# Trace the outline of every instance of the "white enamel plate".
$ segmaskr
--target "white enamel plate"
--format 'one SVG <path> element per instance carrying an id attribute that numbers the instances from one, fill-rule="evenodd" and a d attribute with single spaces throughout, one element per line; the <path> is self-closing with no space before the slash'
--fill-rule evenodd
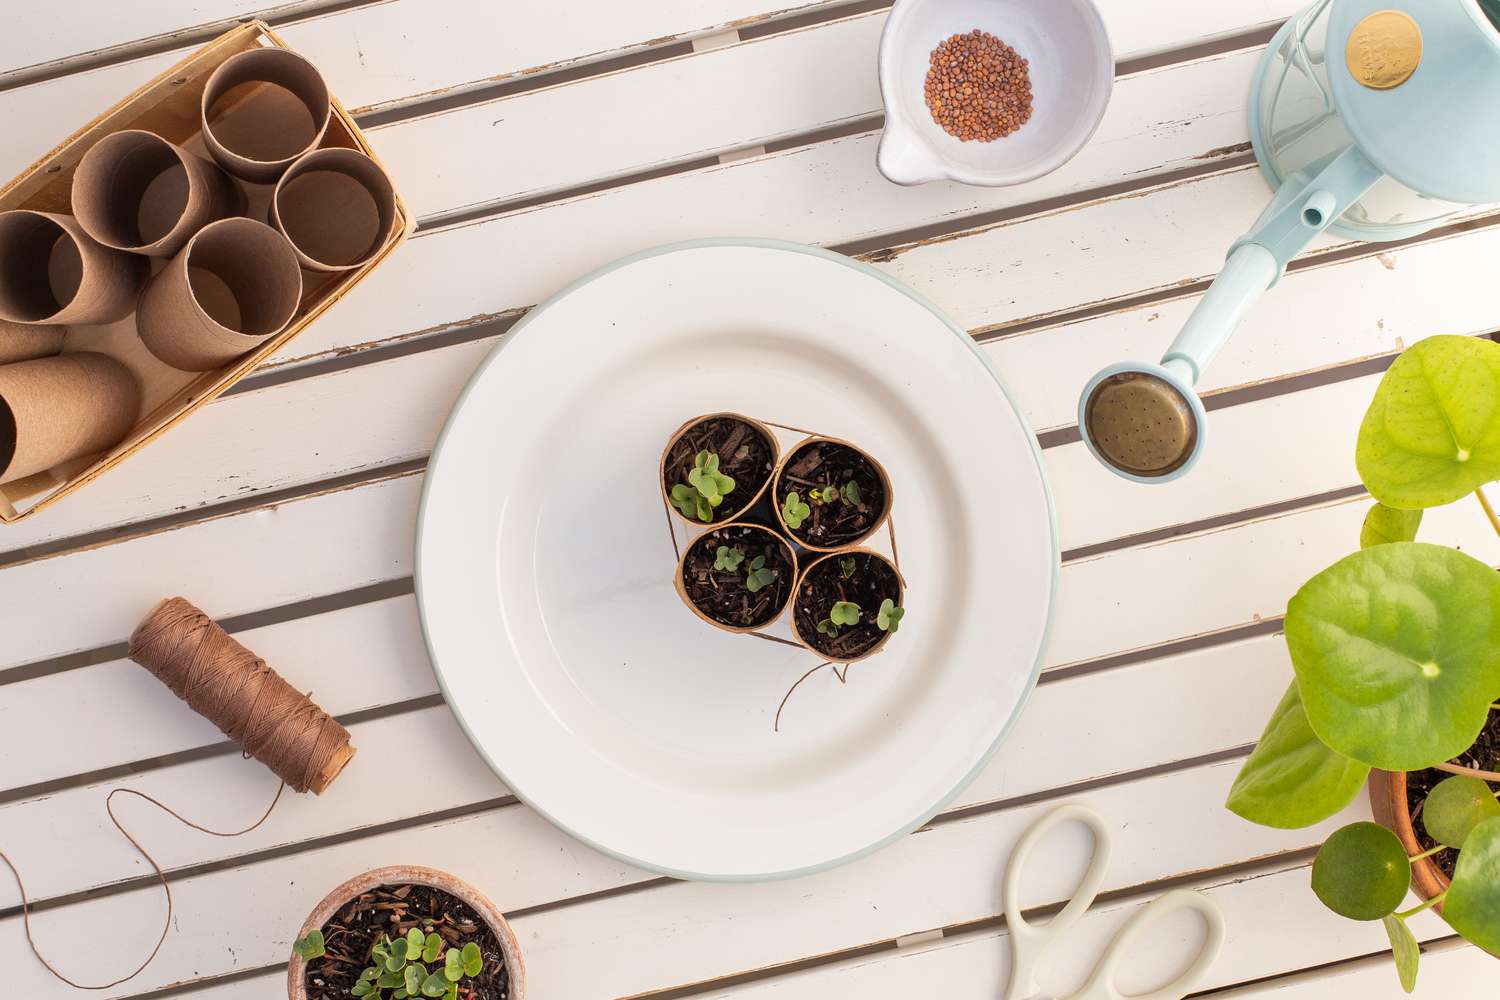
<path id="1" fill-rule="evenodd" d="M 520 798 L 573 836 L 629 862 L 676 877 L 762 880 L 821 870 L 867 853 L 927 821 L 978 772 L 1015 720 L 1035 680 L 1054 600 L 1058 555 L 1051 506 L 1033 436 L 972 340 L 912 292 L 868 267 L 827 251 L 764 241 L 710 241 L 670 246 L 630 257 L 583 279 L 531 312 L 484 362 L 460 398 L 431 461 L 419 523 L 417 590 L 428 646 L 447 700 L 479 751 Z M 876 455 L 893 478 L 900 565 L 907 583 L 906 616 L 883 652 L 850 668 L 845 684 L 826 667 L 800 685 L 772 725 L 783 696 L 819 660 L 803 649 L 711 629 L 682 605 L 672 586 L 675 562 L 656 471 L 667 438 L 686 418 L 725 409 L 850 439 Z"/>

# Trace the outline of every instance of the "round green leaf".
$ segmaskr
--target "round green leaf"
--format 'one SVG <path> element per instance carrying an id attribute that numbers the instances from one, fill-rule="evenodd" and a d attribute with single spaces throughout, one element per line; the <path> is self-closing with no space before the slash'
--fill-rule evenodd
<path id="1" fill-rule="evenodd" d="M 1410 993 L 1414 990 L 1420 956 L 1419 944 L 1404 920 L 1396 915 L 1387 915 L 1381 919 L 1392 947 L 1393 957 L 1401 984 L 1405 992 Z"/>
<path id="2" fill-rule="evenodd" d="M 1444 900 L 1443 915 L 1451 926 L 1469 941 L 1488 951 L 1500 953 L 1500 817 L 1492 817 L 1478 824 L 1469 834 L 1460 853 L 1451 885 Z"/>
<path id="3" fill-rule="evenodd" d="M 464 971 L 466 975 L 471 977 L 478 976 L 483 969 L 482 953 L 478 943 L 470 942 L 463 947 L 461 954 L 464 965 Z"/>
<path id="4" fill-rule="evenodd" d="M 1314 861 L 1311 878 L 1313 891 L 1327 907 L 1342 916 L 1357 920 L 1376 920 L 1393 913 L 1405 897 L 1410 880 L 1410 862 L 1399 840 L 1394 833 L 1375 823 L 1358 822 L 1335 831 L 1321 847 Z"/>
<path id="5" fill-rule="evenodd" d="M 1399 510 L 1377 502 L 1367 512 L 1360 532 L 1360 548 L 1401 541 L 1411 541 L 1415 539 L 1423 516 L 1423 510 Z"/>
<path id="6" fill-rule="evenodd" d="M 1449 847 L 1460 848 L 1473 829 L 1481 822 L 1493 816 L 1500 816 L 1500 804 L 1486 782 L 1478 778 L 1460 775 L 1455 775 L 1444 779 L 1428 793 L 1422 812 L 1422 820 L 1427 833 L 1436 841 Z"/>
<path id="7" fill-rule="evenodd" d="M 1371 768 L 1335 752 L 1320 741 L 1307 721 L 1295 680 L 1277 707 L 1256 746 L 1235 779 L 1226 804 L 1231 811 L 1253 823 L 1285 829 L 1305 827 L 1334 815 L 1354 798 L 1362 788 Z"/>
<path id="8" fill-rule="evenodd" d="M 1380 382 L 1360 429 L 1356 451 L 1357 470 L 1372 495 L 1387 506 L 1408 509 L 1431 507 L 1451 502 L 1500 477 L 1500 346 L 1486 339 L 1464 336 L 1436 336 L 1418 342 L 1399 356 Z"/>
<path id="9" fill-rule="evenodd" d="M 1500 688 L 1500 574 L 1476 559 L 1444 546 L 1399 541 L 1369 548 L 1346 557 L 1309 580 L 1290 601 L 1284 628 L 1307 718 L 1322 742 L 1347 757 L 1387 770 L 1417 770 L 1454 757 L 1471 746 L 1487 718 L 1491 700 Z"/>

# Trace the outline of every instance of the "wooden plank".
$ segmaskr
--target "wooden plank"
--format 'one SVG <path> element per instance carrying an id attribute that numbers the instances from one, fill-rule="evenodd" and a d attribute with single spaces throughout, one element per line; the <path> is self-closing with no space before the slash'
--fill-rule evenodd
<path id="1" fill-rule="evenodd" d="M 290 45 L 314 59 L 340 101 L 358 114 L 404 102 L 624 55 L 832 3 L 827 0 L 659 0 L 644 4 L 565 5 L 538 0 L 500 5 L 472 0 L 390 0 L 295 21 L 278 29 Z M 0 177 L 12 175 L 125 94 L 178 61 L 197 45 L 188 46 L 0 92 L 0 119 L 8 123 L 8 148 L 0 157 Z M 111 10 L 95 37 L 132 31 L 138 5 Z M 47 19 L 64 47 L 76 24 L 87 21 L 98 0 L 79 6 L 79 20 L 55 17 Z M 179 8 L 159 5 L 160 14 L 148 21 L 146 30 L 185 19 Z M 12 58 L 27 58 L 31 32 L 14 30 Z M 214 0 L 213 8 L 265 6 L 264 0 Z"/>
<path id="2" fill-rule="evenodd" d="M 21 788 L 223 743 L 225 736 L 134 662 L 124 658 L 8 684 L 0 701 L 0 755 L 8 762 L 0 790 Z M 299 690 L 311 692 L 320 706 L 336 717 L 436 694 L 436 685 L 422 641 L 414 597 L 403 596 L 262 626 L 235 635 Z M 69 731 L 92 734 L 90 739 L 57 739 L 58 706 L 66 706 Z M 47 753 L 25 753 L 30 746 L 47 746 Z"/>
<path id="3" fill-rule="evenodd" d="M 1402 989 L 1389 956 L 1378 954 L 1367 959 L 1324 970 L 1311 970 L 1304 974 L 1247 985 L 1221 994 L 1227 1000 L 1322 1000 L 1329 997 L 1357 997 L 1361 1000 L 1403 1000 L 1410 995 Z M 1443 939 L 1437 944 L 1424 946 L 1417 982 L 1422 996 L 1453 998 L 1477 998 L 1484 996 L 1495 971 L 1495 957 L 1459 939 Z"/>
<path id="4" fill-rule="evenodd" d="M 1348 921 L 1324 909 L 1308 890 L 1305 866 L 1232 880 L 1210 876 L 1189 885 L 1210 896 L 1225 912 L 1228 930 L 1225 948 L 1199 989 L 1210 991 L 1244 981 L 1389 949 L 1379 924 Z M 793 1000 L 853 996 L 881 1000 L 918 996 L 941 996 L 948 1000 L 989 1000 L 1003 988 L 1010 971 L 1010 950 L 1005 929 L 999 928 L 965 933 L 922 946 L 844 960 L 833 964 L 702 994 L 707 1000 Z M 1155 894 L 1097 905 L 1070 931 L 1068 946 L 1049 959 L 1054 964 L 1042 981 L 1048 995 L 1067 995 L 1079 988 L 1114 933 Z M 1121 982 L 1128 996 L 1143 992 L 1165 981 L 1192 954 L 1199 937 L 1193 917 L 1164 924 L 1161 933 L 1144 938 L 1143 957 L 1126 965 Z M 1342 985 L 1339 979 L 1309 976 L 1309 989 L 1287 994 L 1289 1000 L 1359 997 L 1363 1000 L 1402 996 L 1388 957 L 1370 963 L 1378 974 L 1359 976 L 1357 984 L 1372 991 L 1333 992 Z M 1426 937 L 1451 933 L 1438 917 L 1425 913 L 1413 921 L 1414 930 Z M 1476 997 L 1481 994 L 1468 990 L 1427 992 L 1422 982 L 1417 996 Z M 1283 996 L 1280 992 L 1231 991 L 1213 996 Z M 1457 981 L 1441 970 L 1431 978 L 1444 983 Z M 1447 964 L 1446 959 L 1424 958 L 1422 966 Z"/>
<path id="5" fill-rule="evenodd" d="M 1232 750 L 1254 741 L 1292 674 L 1280 636 L 1263 636 L 1243 642 L 1040 686 L 1005 747 L 948 809 L 965 810 L 1082 783 L 1102 781 Z M 359 754 L 333 788 L 319 798 L 292 795 L 263 829 L 233 840 L 203 837 L 128 799 L 122 805 L 128 826 L 148 841 L 155 857 L 169 870 L 215 863 L 310 839 L 361 830 L 416 815 L 471 808 L 508 793 L 474 753 L 444 707 L 357 724 L 352 731 Z M 41 795 L 0 808 L 0 844 L 25 871 L 29 889 L 38 900 L 95 889 L 149 872 L 140 859 L 114 832 L 101 805 L 110 788 L 136 788 L 184 809 L 193 819 L 217 829 L 241 829 L 269 798 L 275 782 L 266 770 L 231 753 Z M 37 721 L 6 730 L 0 749 L 8 761 L 23 761 L 22 747 L 51 744 L 60 763 L 109 753 L 112 766 L 131 763 L 135 729 L 160 730 L 156 745 L 179 751 L 218 741 L 201 739 L 202 721 L 136 667 L 113 712 L 87 702 L 69 713 L 69 729 L 93 733 L 102 750 L 57 743 Z M 443 762 L 441 780 L 424 783 L 420 799 L 380 794 L 401 759 Z M 100 668 L 88 668 L 16 685 L 27 699 L 27 688 L 61 699 L 87 689 Z M 362 675 L 349 668 L 347 655 L 330 660 L 315 693 L 339 698 L 358 687 Z M 1152 708 L 1165 702 L 1209 704 L 1217 700 L 1241 707 L 1227 720 L 1212 713 L 1184 712 L 1160 719 Z M 328 645 L 326 638 L 307 627 L 266 634 L 273 649 L 289 638 L 309 639 L 309 655 Z M 409 688 L 433 687 L 431 672 L 424 659 L 401 663 Z M 141 691 L 170 703 L 138 709 Z M 1090 747 L 1088 755 L 1070 752 L 1082 742 Z M 73 859 L 66 867 L 55 863 L 59 855 Z M 383 629 L 363 648 L 372 650 Z"/>
<path id="6" fill-rule="evenodd" d="M 521 915 L 516 922 L 534 989 L 549 997 L 595 997 L 671 987 L 994 915 L 998 903 L 994 887 L 1008 847 L 1048 803 L 978 815 L 928 828 L 869 858 L 831 872 L 783 883 L 733 886 L 678 882 Z M 300 916 L 331 886 L 360 870 L 401 859 L 451 859 L 455 872 L 481 885 L 505 909 L 519 909 L 632 879 L 621 867 L 562 837 L 524 808 L 507 808 L 473 817 L 392 832 L 178 880 L 173 888 L 180 923 L 192 927 L 193 947 L 167 947 L 140 979 L 105 996 L 133 995 L 154 987 L 271 964 L 284 959 Z M 1109 817 L 1118 837 L 1106 889 L 1122 889 L 1186 871 L 1205 870 L 1311 845 L 1332 828 L 1331 823 L 1304 831 L 1279 831 L 1253 826 L 1217 807 L 1237 766 L 1231 761 L 1091 791 L 1086 798 Z M 44 944 L 62 934 L 95 942 L 87 957 L 91 968 L 119 967 L 138 954 L 161 907 L 157 889 L 143 888 L 45 911 L 34 923 Z M 1070 892 L 1087 835 L 1072 830 L 1047 857 L 1062 861 L 1040 866 L 1028 883 L 1027 899 L 1043 905 Z M 34 996 L 52 982 L 35 963 L 18 963 L 10 970 L 15 991 Z M 15 916 L 0 922 L 0 940 L 13 941 L 21 922 Z M 1211 804 L 1190 824 L 1179 821 L 1187 804 Z M 713 946 L 733 938 L 734 949 Z M 583 947 L 590 961 L 576 960 Z"/>
<path id="7" fill-rule="evenodd" d="M 55 6 L 34 6 L 22 11 L 11 9 L 6 31 L 0 37 L 0 87 L 22 72 L 46 71 L 67 72 L 67 64 L 83 58 L 108 58 L 108 50 L 134 44 L 172 45 L 173 38 L 213 29 L 214 25 L 225 31 L 237 20 L 293 13 L 306 2 L 269 3 L 264 0 L 193 0 L 170 3 L 151 2 L 123 5 L 107 0 L 75 0 Z"/>
<path id="8" fill-rule="evenodd" d="M 0 574 L 0 606 L 32 608 L 32 628 L 12 638 L 0 655 L 0 669 L 122 640 L 159 595 L 182 591 L 218 617 L 246 612 L 408 576 L 419 476 L 404 475 L 362 486 L 332 491 L 17 565 Z M 1077 561 L 1065 567 L 1047 664 L 1059 665 L 1250 624 L 1281 613 L 1286 598 L 1310 575 L 1354 548 L 1365 502 L 1354 499 Z M 1500 563 L 1500 545 L 1467 506 L 1432 511 L 1423 532 L 1432 538 L 1445 538 L 1494 563 Z M 225 566 L 246 566 L 242 573 L 223 573 Z M 75 614 L 76 607 L 90 607 L 87 617 Z M 247 567 L 241 553 L 257 554 Z"/>

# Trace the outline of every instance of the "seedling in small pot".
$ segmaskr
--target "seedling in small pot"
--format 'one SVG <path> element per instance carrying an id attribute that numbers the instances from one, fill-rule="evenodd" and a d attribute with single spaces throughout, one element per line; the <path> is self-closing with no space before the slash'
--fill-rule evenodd
<path id="1" fill-rule="evenodd" d="M 1360 429 L 1355 459 L 1364 484 L 1375 499 L 1360 533 L 1360 548 L 1306 582 L 1288 604 L 1284 630 L 1296 676 L 1231 789 L 1227 807 L 1251 821 L 1282 828 L 1309 826 L 1336 814 L 1360 791 L 1373 768 L 1405 774 L 1406 795 L 1394 820 L 1408 841 L 1376 823 L 1352 823 L 1329 836 L 1313 865 L 1312 888 L 1324 905 L 1351 919 L 1382 921 L 1390 939 L 1401 984 L 1409 993 L 1415 986 L 1419 948 L 1406 920 L 1441 903 L 1442 915 L 1458 934 L 1492 953 L 1500 953 L 1500 806 L 1491 787 L 1500 774 L 1500 576 L 1487 564 L 1452 548 L 1414 541 L 1424 510 L 1472 495 L 1498 534 L 1500 524 L 1481 487 L 1500 478 L 1500 410 L 1480 387 L 1500 384 L 1500 345 L 1481 338 L 1440 336 L 1421 341 L 1403 353 L 1384 375 Z M 1424 902 L 1398 912 L 1414 874 Z M 1426 870 L 1440 860 L 1451 877 L 1447 890 Z M 1420 815 L 1423 838 L 1407 817 Z"/>
<path id="2" fill-rule="evenodd" d="M 874 653 L 895 630 L 892 624 L 899 621 L 902 584 L 895 567 L 877 553 L 861 550 L 827 556 L 809 565 L 798 584 L 793 621 L 797 637 L 819 656 L 838 662 L 852 662 Z"/>
<path id="3" fill-rule="evenodd" d="M 784 524 L 790 529 L 796 529 L 801 527 L 803 523 L 811 514 L 811 506 L 803 500 L 798 492 L 792 491 L 787 494 L 781 509 L 781 514 Z"/>
<path id="4" fill-rule="evenodd" d="M 776 475 L 773 495 L 784 498 L 778 510 L 783 525 L 796 540 L 815 551 L 826 551 L 859 543 L 873 533 L 888 516 L 892 491 L 886 473 L 874 459 L 849 443 L 816 436 L 802 442 L 786 457 Z"/>
<path id="5" fill-rule="evenodd" d="M 790 601 L 796 574 L 795 557 L 789 544 L 773 531 L 756 525 L 740 523 L 712 529 L 694 541 L 683 553 L 676 582 L 679 595 L 707 621 L 729 631 L 748 631 L 764 626 L 778 617 Z"/>
<path id="6" fill-rule="evenodd" d="M 754 504 L 768 486 L 779 452 L 775 439 L 763 425 L 737 414 L 721 413 L 698 418 L 683 425 L 673 436 L 663 455 L 661 473 L 663 491 L 672 507 L 685 518 L 700 524 L 721 523 Z"/>

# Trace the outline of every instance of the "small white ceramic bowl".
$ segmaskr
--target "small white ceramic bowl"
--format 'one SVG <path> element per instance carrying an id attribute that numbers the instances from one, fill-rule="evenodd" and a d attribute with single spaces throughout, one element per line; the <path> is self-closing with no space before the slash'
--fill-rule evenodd
<path id="1" fill-rule="evenodd" d="M 911 185 L 944 178 L 987 187 L 1019 184 L 1052 172 L 1073 157 L 1095 132 L 1107 107 L 1114 78 L 1114 57 L 1105 24 L 1091 0 L 896 0 L 885 26 L 880 44 L 879 73 L 885 109 L 885 124 L 877 159 L 881 173 L 896 184 Z M 977 28 L 995 35 L 1028 60 L 1034 107 L 1032 118 L 1012 135 L 989 142 L 960 142 L 934 122 L 923 98 L 931 51 L 945 38 Z"/>

